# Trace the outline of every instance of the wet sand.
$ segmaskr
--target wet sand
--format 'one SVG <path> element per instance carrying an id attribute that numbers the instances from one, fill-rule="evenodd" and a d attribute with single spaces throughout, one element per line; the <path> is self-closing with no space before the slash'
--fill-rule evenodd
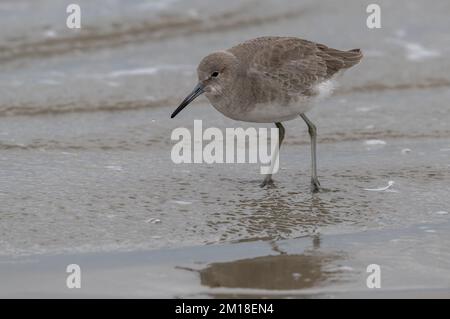
<path id="1" fill-rule="evenodd" d="M 10 29 L 0 28 L 0 41 L 5 48 L 0 55 L 0 293 L 1 297 L 38 297 L 268 297 L 324 298 L 335 297 L 449 297 L 450 291 L 450 197 L 450 95 L 448 18 L 450 5 L 443 0 L 430 7 L 426 1 L 413 1 L 403 5 L 379 2 L 386 12 L 380 31 L 365 28 L 365 7 L 355 0 L 343 9 L 332 1 L 295 3 L 263 0 L 256 11 L 248 11 L 253 1 L 231 1 L 213 8 L 205 1 L 155 1 L 152 6 L 136 0 L 123 9 L 110 2 L 100 10 L 86 0 L 79 3 L 87 8 L 81 32 L 67 30 L 58 12 L 66 12 L 48 0 L 40 0 L 41 9 L 36 9 L 31 1 L 5 2 L 0 6 L 1 21 Z M 225 119 L 202 98 L 173 121 L 168 116 L 195 83 L 195 65 L 207 52 L 228 47 L 243 40 L 267 34 L 300 36 L 342 49 L 360 47 L 365 53 L 364 62 L 342 76 L 334 97 L 321 103 L 309 115 L 319 129 L 319 177 L 327 192 L 312 195 L 309 191 L 310 167 L 309 138 L 302 120 L 286 122 L 287 134 L 273 188 L 260 189 L 259 164 L 173 164 L 170 158 L 172 130 L 178 127 L 193 128 L 194 119 L 203 119 L 204 126 L 249 128 L 249 124 Z M 83 273 L 82 289 L 74 291 L 65 288 L 66 265 L 79 262 Z M 382 289 L 366 288 L 366 267 L 374 262 L 382 268 Z M 24 17 L 33 9 L 36 17 L 23 26 L 9 17 Z M 395 183 L 388 191 L 366 191 L 388 185 L 389 180 Z"/>

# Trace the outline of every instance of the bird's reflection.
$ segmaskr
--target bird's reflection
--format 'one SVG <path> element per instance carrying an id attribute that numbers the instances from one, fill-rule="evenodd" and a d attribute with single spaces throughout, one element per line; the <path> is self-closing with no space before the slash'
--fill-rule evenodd
<path id="1" fill-rule="evenodd" d="M 326 225 L 341 223 L 341 219 L 329 211 L 334 208 L 334 203 L 330 203 L 327 199 L 323 200 L 321 196 L 301 193 L 286 192 L 284 189 L 272 188 L 264 190 L 259 197 L 253 196 L 245 197 L 241 197 L 239 201 L 220 214 L 220 218 L 211 219 L 208 223 L 211 227 L 215 227 L 215 223 L 228 223 L 229 225 L 222 234 L 221 240 L 225 241 L 234 239 L 236 233 L 244 235 L 234 241 L 244 241 L 257 239 L 274 240 L 315 234 L 318 227 Z"/>
<path id="2" fill-rule="evenodd" d="M 320 236 L 315 236 L 311 238 L 312 242 L 312 248 L 300 254 L 289 254 L 285 253 L 280 249 L 275 241 L 271 243 L 272 250 L 281 252 L 279 255 L 273 255 L 237 260 L 229 262 L 212 263 L 205 268 L 199 271 L 201 285 L 212 288 L 227 288 L 260 289 L 272 291 L 298 290 L 315 287 L 338 281 L 342 279 L 342 270 L 336 267 L 330 267 L 345 258 L 343 253 L 325 253 L 320 250 Z M 218 297 L 223 296 L 223 292 L 216 296 L 213 290 L 210 295 Z M 270 295 L 270 291 L 265 293 Z"/>

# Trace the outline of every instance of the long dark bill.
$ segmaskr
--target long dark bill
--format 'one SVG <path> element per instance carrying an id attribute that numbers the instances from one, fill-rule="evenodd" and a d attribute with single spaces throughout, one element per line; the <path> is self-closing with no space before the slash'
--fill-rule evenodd
<path id="1" fill-rule="evenodd" d="M 204 93 L 204 86 L 202 83 L 198 83 L 196 87 L 194 89 L 182 102 L 173 113 L 172 112 L 171 118 L 173 118 L 180 112 L 189 104 L 196 98 L 203 93 Z"/>

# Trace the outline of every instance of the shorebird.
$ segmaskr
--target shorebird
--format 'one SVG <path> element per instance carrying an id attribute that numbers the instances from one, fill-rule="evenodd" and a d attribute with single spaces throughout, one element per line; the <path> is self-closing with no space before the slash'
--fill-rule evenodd
<path id="1" fill-rule="evenodd" d="M 306 122 L 311 141 L 311 158 L 312 166 L 311 187 L 313 192 L 318 192 L 321 188 L 317 175 L 316 144 L 317 131 L 316 127 L 305 114 L 314 106 L 316 101 L 331 94 L 335 85 L 335 77 L 343 71 L 359 63 L 363 56 L 360 49 L 355 49 L 344 51 L 331 48 L 325 45 L 294 37 L 259 37 L 239 44 L 229 49 L 212 53 L 202 59 L 197 69 L 198 78 L 199 82 L 194 89 L 181 103 L 171 116 L 173 118 L 198 96 L 204 93 L 214 108 L 229 118 L 240 121 L 262 123 L 274 123 L 279 130 L 279 147 L 281 147 L 285 134 L 285 129 L 282 122 L 294 119 L 299 116 Z M 266 176 L 261 186 L 272 183 L 271 174 Z"/>

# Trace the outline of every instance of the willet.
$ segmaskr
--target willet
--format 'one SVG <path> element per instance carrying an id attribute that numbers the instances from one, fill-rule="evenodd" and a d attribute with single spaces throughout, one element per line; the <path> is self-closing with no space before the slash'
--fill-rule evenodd
<path id="1" fill-rule="evenodd" d="M 299 116 L 306 122 L 311 140 L 312 173 L 311 184 L 313 192 L 320 191 L 320 184 L 317 176 L 316 143 L 317 130 L 315 125 L 304 114 L 312 108 L 317 100 L 327 96 L 332 92 L 336 75 L 342 71 L 359 63 L 363 56 L 360 49 L 345 51 L 334 49 L 321 44 L 293 37 L 260 37 L 237 45 L 227 50 L 215 52 L 203 58 L 197 69 L 199 82 L 192 92 L 187 96 L 172 114 L 171 118 L 175 117 L 178 113 L 203 92 L 210 102 L 219 112 L 232 119 L 241 121 L 263 123 L 275 123 L 279 130 L 279 148 L 285 136 L 285 129 L 281 122 L 294 119 Z M 272 175 L 267 175 L 263 181 L 262 186 L 272 183 Z"/>

